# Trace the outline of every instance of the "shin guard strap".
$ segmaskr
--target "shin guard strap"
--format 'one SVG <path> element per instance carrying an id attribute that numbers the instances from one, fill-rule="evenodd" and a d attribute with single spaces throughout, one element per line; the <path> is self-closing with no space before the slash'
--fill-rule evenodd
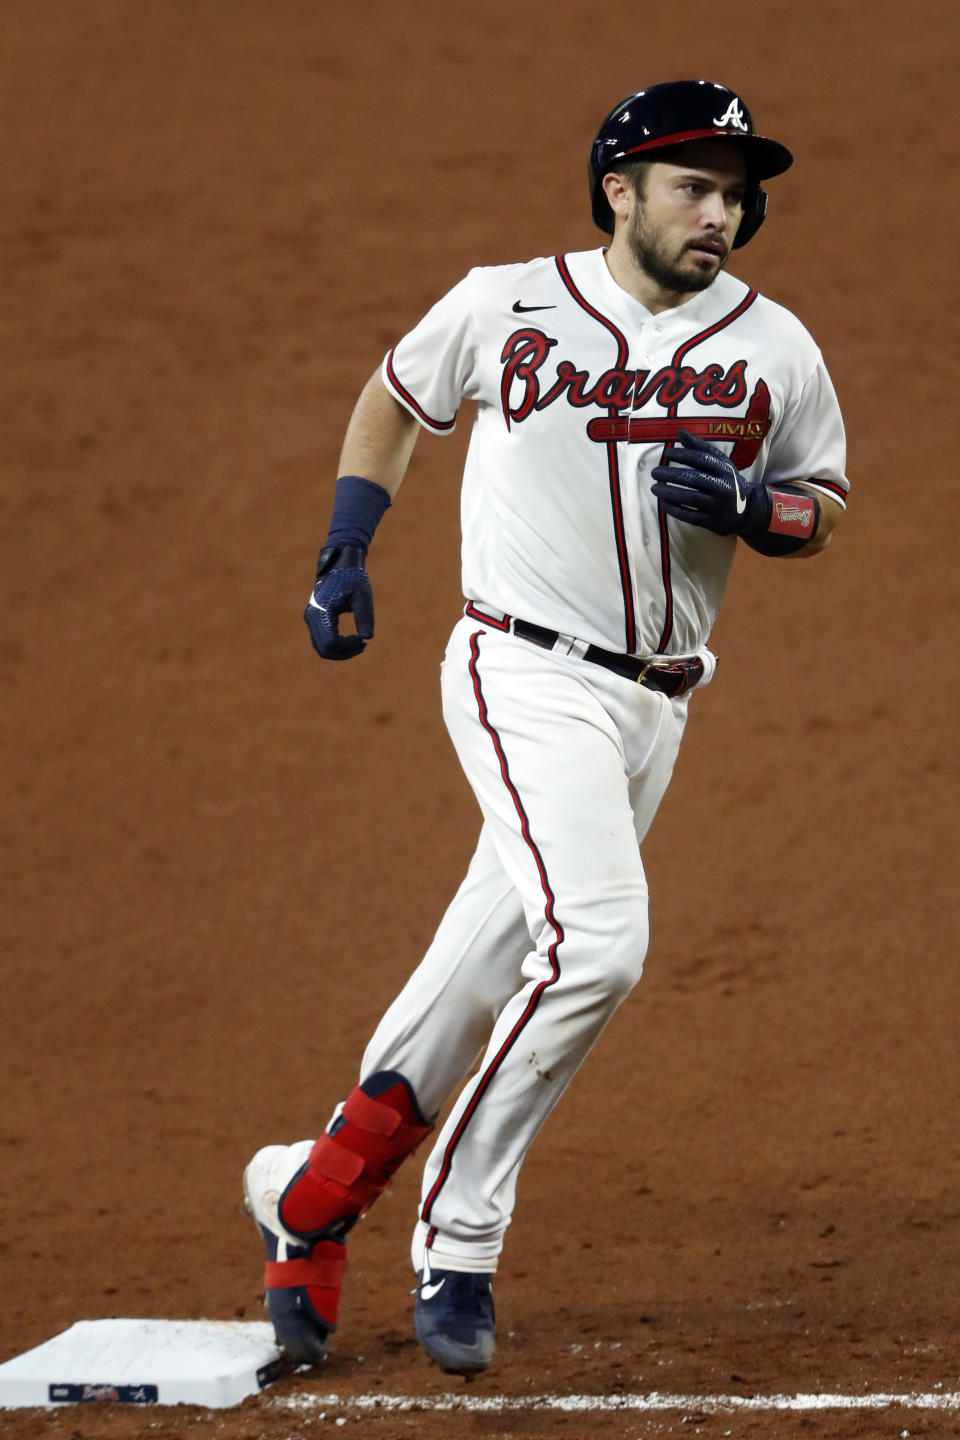
<path id="1" fill-rule="evenodd" d="M 313 1286 L 329 1289 L 339 1289 L 347 1263 L 345 1246 L 331 1242 L 319 1242 L 310 1258 L 291 1259 L 283 1261 L 267 1262 L 265 1269 L 265 1289 L 277 1289 Z"/>
<path id="2" fill-rule="evenodd" d="M 347 1189 L 357 1180 L 364 1168 L 364 1160 L 362 1156 L 349 1152 L 332 1140 L 329 1135 L 324 1134 L 315 1143 L 309 1158 L 309 1168 L 316 1174 L 330 1180 Z"/>
<path id="3" fill-rule="evenodd" d="M 360 1087 L 353 1090 L 344 1103 L 342 1110 L 343 1117 L 354 1124 L 360 1129 L 385 1138 L 393 1137 L 402 1125 L 402 1117 L 397 1110 L 366 1094 Z"/>
<path id="4" fill-rule="evenodd" d="M 391 1142 L 386 1152 L 392 1156 L 392 1151 L 404 1156 L 414 1148 L 429 1130 L 430 1126 L 406 1121 L 398 1110 L 376 1098 L 370 1098 L 359 1086 L 351 1094 L 343 1105 L 342 1114 L 345 1120 L 370 1135 Z"/>

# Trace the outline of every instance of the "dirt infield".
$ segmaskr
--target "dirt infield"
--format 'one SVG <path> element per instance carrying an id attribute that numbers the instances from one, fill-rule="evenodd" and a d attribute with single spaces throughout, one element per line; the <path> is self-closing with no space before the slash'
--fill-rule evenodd
<path id="1" fill-rule="evenodd" d="M 952 509 L 957 372 L 955 127 L 956 8 L 946 0 L 813 0 L 608 10 L 564 0 L 534 11 L 493 0 L 469 12 L 434 3 L 346 5 L 287 0 L 6 0 L 0 46 L 0 336 L 2 811 L 2 1361 L 86 1317 L 262 1318 L 259 1244 L 238 1203 L 241 1167 L 260 1144 L 314 1133 L 352 1083 L 366 1036 L 429 939 L 472 851 L 478 818 L 439 719 L 438 663 L 459 607 L 457 478 L 467 436 L 423 442 L 372 553 L 378 639 L 356 664 L 321 665 L 299 618 L 325 526 L 339 442 L 354 396 L 387 347 L 469 267 L 596 245 L 584 183 L 589 137 L 608 106 L 646 81 L 704 74 L 743 90 L 760 127 L 795 149 L 795 170 L 771 184 L 770 222 L 731 268 L 802 317 L 824 350 L 848 421 L 853 498 L 835 545 L 808 567 L 741 556 L 715 639 L 722 669 L 692 714 L 676 778 L 645 850 L 654 914 L 648 970 L 529 1155 L 497 1290 L 501 1352 L 469 1395 L 897 1393 L 960 1389 L 956 736 L 958 587 Z M 110 1409 L 0 1413 L 0 1434 L 18 1437 L 230 1436 L 276 1440 L 337 1425 L 381 1436 L 955 1436 L 960 1415 L 863 1409 L 806 1414 L 323 1411 L 278 1408 L 294 1395 L 435 1397 L 451 1388 L 414 1344 L 407 1246 L 418 1186 L 411 1168 L 369 1216 L 353 1246 L 337 1344 L 322 1375 L 290 1376 L 228 1416 Z"/>

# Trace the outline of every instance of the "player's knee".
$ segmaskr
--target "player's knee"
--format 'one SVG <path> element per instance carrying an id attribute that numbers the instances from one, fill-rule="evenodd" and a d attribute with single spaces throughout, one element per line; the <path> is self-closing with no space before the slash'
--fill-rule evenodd
<path id="1" fill-rule="evenodd" d="M 537 949 L 524 964 L 523 972 L 527 979 L 551 979 L 557 963 L 567 982 L 582 992 L 587 1004 L 607 1007 L 619 1003 L 640 980 L 648 943 L 648 897 L 645 883 L 624 883 L 575 898 L 568 893 L 556 908 L 556 916 L 537 938 Z"/>
<path id="2" fill-rule="evenodd" d="M 609 946 L 605 955 L 605 973 L 604 982 L 611 995 L 618 1000 L 625 998 L 641 978 L 648 945 L 648 924 L 645 904 L 641 913 L 639 909 L 633 914 L 631 926 L 623 930 Z"/>
<path id="3" fill-rule="evenodd" d="M 600 934 L 595 937 L 596 964 L 594 968 L 594 984 L 599 991 L 616 1004 L 626 997 L 641 978 L 649 937 L 647 893 L 645 887 L 622 894 L 604 904 Z"/>

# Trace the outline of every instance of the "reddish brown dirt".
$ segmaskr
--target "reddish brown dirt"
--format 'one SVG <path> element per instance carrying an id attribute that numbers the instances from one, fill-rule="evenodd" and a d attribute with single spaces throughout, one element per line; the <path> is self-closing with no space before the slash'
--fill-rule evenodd
<path id="1" fill-rule="evenodd" d="M 438 659 L 459 607 L 457 479 L 465 438 L 424 443 L 373 553 L 379 636 L 361 662 L 326 667 L 313 658 L 300 616 L 351 400 L 386 348 L 466 267 L 597 244 L 586 215 L 585 148 L 600 114 L 641 82 L 693 73 L 723 79 L 745 91 L 762 128 L 793 145 L 799 163 L 772 188 L 771 222 L 734 267 L 801 315 L 824 347 L 848 420 L 854 501 L 834 547 L 809 567 L 741 558 L 716 638 L 723 664 L 716 684 L 697 700 L 677 776 L 646 849 L 655 930 L 647 972 L 529 1156 L 497 1295 L 505 1342 L 472 1394 L 957 1390 L 960 1145 L 957 1138 L 956 705 L 955 445 L 946 443 L 957 377 L 954 6 L 947 0 L 830 0 L 612 10 L 561 0 L 548 7 L 336 6 L 297 0 L 10 0 L 0 43 L 0 285 L 2 521 L 3 1261 L 0 1360 L 86 1317 L 261 1317 L 259 1244 L 238 1203 L 241 1166 L 260 1143 L 312 1134 L 353 1081 L 365 1036 L 430 937 L 473 847 L 477 816 L 438 716 Z M 303 1391 L 432 1395 L 448 1388 L 412 1342 L 406 1245 L 418 1186 L 411 1170 L 370 1216 L 356 1241 L 336 1349 L 323 1375 L 290 1378 L 230 1415 L 97 1409 L 0 1415 L 0 1433 L 17 1437 L 234 1436 L 277 1440 L 334 1422 L 277 1411 L 274 1397 Z M 383 1440 L 409 1436 L 947 1436 L 960 1418 L 895 1410 L 784 1417 L 383 1415 L 359 1422 Z"/>

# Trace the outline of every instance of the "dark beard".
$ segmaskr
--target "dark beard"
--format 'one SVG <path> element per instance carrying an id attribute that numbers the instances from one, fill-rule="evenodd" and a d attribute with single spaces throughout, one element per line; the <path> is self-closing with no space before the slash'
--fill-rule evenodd
<path id="1" fill-rule="evenodd" d="M 701 270 L 697 268 L 681 270 L 677 264 L 666 256 L 655 240 L 650 237 L 643 227 L 639 209 L 635 212 L 628 236 L 630 247 L 636 261 L 649 277 L 669 292 L 682 293 L 703 291 L 713 283 L 722 266 L 723 261 L 715 272 Z"/>

